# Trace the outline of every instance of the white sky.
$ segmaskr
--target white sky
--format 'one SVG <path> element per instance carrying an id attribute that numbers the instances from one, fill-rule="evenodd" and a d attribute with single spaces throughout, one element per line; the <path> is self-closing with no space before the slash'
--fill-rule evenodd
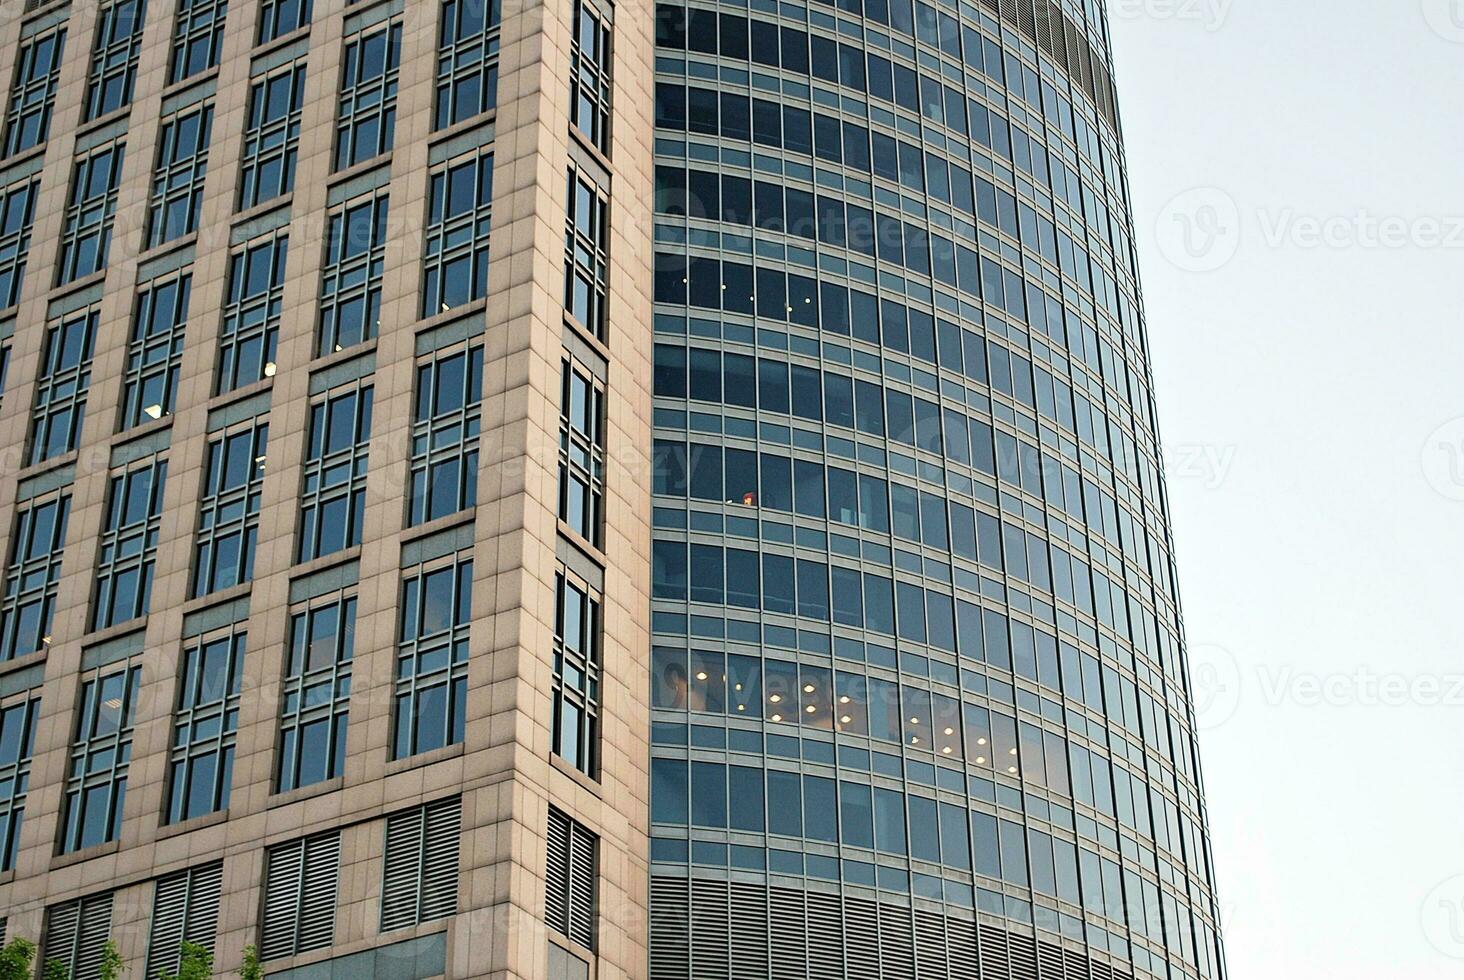
<path id="1" fill-rule="evenodd" d="M 1464 974 L 1464 501 L 1464 0 L 1109 0 L 1188 632 L 1201 696 L 1201 741 L 1231 973 L 1236 980 L 1431 980 Z"/>

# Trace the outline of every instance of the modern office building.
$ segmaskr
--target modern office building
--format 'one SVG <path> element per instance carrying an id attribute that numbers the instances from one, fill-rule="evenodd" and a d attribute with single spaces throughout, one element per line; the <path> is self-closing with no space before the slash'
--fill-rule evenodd
<path id="1" fill-rule="evenodd" d="M 267 976 L 930 980 L 1225 978 L 1104 10 L 1096 0 L 840 0 L 839 4 L 678 0 L 639 7 L 603 0 L 3 0 L 0 147 L 0 561 L 0 934 L 31 939 L 78 980 L 97 976 L 111 948 L 135 978 L 177 970 L 185 940 L 211 949 L 219 973 L 238 972 L 251 946 Z"/>

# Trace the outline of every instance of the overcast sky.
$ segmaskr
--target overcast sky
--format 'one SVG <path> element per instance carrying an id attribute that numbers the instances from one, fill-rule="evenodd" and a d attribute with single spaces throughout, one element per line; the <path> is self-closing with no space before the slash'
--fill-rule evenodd
<path id="1" fill-rule="evenodd" d="M 1231 975 L 1238 980 L 1455 978 L 1464 972 L 1464 297 L 1464 0 L 1108 0 L 1191 656 L 1197 682 L 1203 758 Z"/>

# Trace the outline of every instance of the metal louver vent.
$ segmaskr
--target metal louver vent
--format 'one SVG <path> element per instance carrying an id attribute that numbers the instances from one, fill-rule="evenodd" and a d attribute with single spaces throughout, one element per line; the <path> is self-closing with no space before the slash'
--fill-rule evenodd
<path id="1" fill-rule="evenodd" d="M 945 980 L 950 976 L 947 961 L 947 943 L 944 916 L 929 910 L 916 909 L 915 918 L 917 980 Z"/>
<path id="2" fill-rule="evenodd" d="M 1011 975 L 1008 962 L 1006 936 L 1005 931 L 991 926 L 981 926 L 978 935 L 981 973 L 983 980 L 1010 980 Z"/>
<path id="3" fill-rule="evenodd" d="M 881 949 L 884 980 L 915 980 L 915 944 L 911 909 L 880 903 L 879 910 L 881 933 Z"/>
<path id="4" fill-rule="evenodd" d="M 1063 959 L 1063 952 L 1061 948 L 1051 943 L 1039 941 L 1037 948 L 1038 962 L 1043 980 L 1063 980 L 1064 976 Z"/>
<path id="5" fill-rule="evenodd" d="M 338 831 L 273 846 L 268 852 L 260 955 L 265 960 L 332 946 L 338 888 L 340 839 Z"/>
<path id="6" fill-rule="evenodd" d="M 739 940 L 731 948 L 731 968 L 733 976 L 743 978 L 767 976 L 769 967 L 768 947 L 769 937 L 767 895 L 766 889 L 758 885 L 735 882 L 730 885 L 731 928 Z"/>
<path id="7" fill-rule="evenodd" d="M 806 928 L 803 890 L 775 887 L 770 889 L 770 917 L 772 937 L 771 976 L 774 980 L 807 980 L 806 947 Z"/>
<path id="8" fill-rule="evenodd" d="M 84 897 L 60 904 L 47 910 L 45 931 L 39 961 L 57 960 L 66 965 L 71 980 L 95 980 L 99 976 L 102 957 L 110 932 L 113 898 L 112 893 Z"/>
<path id="9" fill-rule="evenodd" d="M 692 965 L 694 975 L 701 980 L 730 980 L 730 932 L 727 882 L 695 879 L 692 883 L 691 917 Z"/>
<path id="10" fill-rule="evenodd" d="M 597 873 L 597 836 L 552 805 L 548 811 L 546 831 L 546 885 L 545 918 L 547 925 L 585 947 L 593 949 L 595 934 L 595 902 Z"/>
<path id="11" fill-rule="evenodd" d="M 386 823 L 381 922 L 383 932 L 453 915 L 457 911 L 458 866 L 461 819 L 461 797 L 452 797 L 389 817 Z"/>
<path id="12" fill-rule="evenodd" d="M 223 865 L 219 862 L 188 869 L 158 879 L 155 884 L 153 911 L 147 952 L 146 977 L 155 978 L 163 971 L 176 972 L 179 965 L 181 944 L 185 941 L 197 944 L 213 952 L 215 948 L 222 879 Z"/>
<path id="13" fill-rule="evenodd" d="M 1033 0 L 1017 0 L 1018 26 L 1023 35 L 1035 42 L 1037 38 L 1035 27 L 1033 7 Z"/>
<path id="14" fill-rule="evenodd" d="M 1066 967 L 1066 980 L 1089 980 L 1088 958 L 1075 950 L 1064 950 L 1064 956 Z"/>
<path id="15" fill-rule="evenodd" d="M 948 941 L 948 951 L 951 980 L 977 980 L 980 976 L 977 941 L 977 927 L 974 922 L 952 919 L 947 923 Z"/>
<path id="16" fill-rule="evenodd" d="M 1009 932 L 1008 939 L 1012 980 L 1038 980 L 1038 964 L 1035 940 L 1031 937 Z"/>
<path id="17" fill-rule="evenodd" d="M 839 896 L 810 892 L 807 896 L 808 975 L 811 980 L 841 980 L 845 976 L 843 960 L 844 933 Z"/>
<path id="18" fill-rule="evenodd" d="M 1015 26 L 1017 23 L 1016 0 L 1000 0 L 1000 10 L 1001 18 L 1009 24 Z"/>
<path id="19" fill-rule="evenodd" d="M 690 975 L 689 936 L 689 885 L 686 879 L 662 876 L 652 878 L 650 900 L 651 980 L 686 980 Z"/>
<path id="20" fill-rule="evenodd" d="M 879 952 L 880 940 L 877 905 L 873 900 L 851 897 L 846 900 L 845 907 L 847 934 L 846 952 L 849 977 L 877 977 L 879 973 Z"/>
<path id="21" fill-rule="evenodd" d="M 1113 971 L 1107 964 L 1096 961 L 1091 961 L 1090 966 L 1092 980 L 1113 980 Z"/>

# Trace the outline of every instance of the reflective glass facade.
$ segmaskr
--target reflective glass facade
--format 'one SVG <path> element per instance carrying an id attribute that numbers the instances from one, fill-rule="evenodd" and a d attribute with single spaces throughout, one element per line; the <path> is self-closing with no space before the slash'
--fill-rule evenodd
<path id="1" fill-rule="evenodd" d="M 1102 5 L 1003 0 L 961 4 L 879 0 L 811 3 L 658 4 L 656 49 L 651 978 L 735 977 L 1225 977 L 1125 177 Z"/>

